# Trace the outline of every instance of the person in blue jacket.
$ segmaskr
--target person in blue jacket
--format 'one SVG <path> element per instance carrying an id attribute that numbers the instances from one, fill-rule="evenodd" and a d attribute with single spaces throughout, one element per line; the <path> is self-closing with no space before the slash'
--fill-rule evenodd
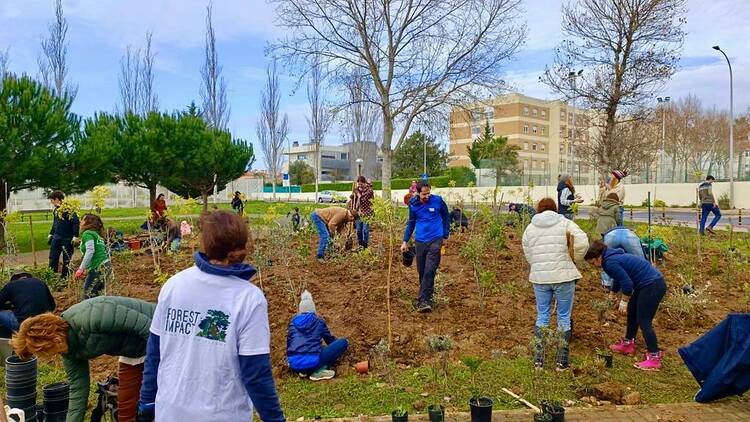
<path id="1" fill-rule="evenodd" d="M 316 314 L 316 309 L 312 294 L 306 290 L 302 293 L 299 305 L 299 313 L 293 318 L 288 327 L 287 344 L 287 359 L 291 370 L 298 373 L 303 378 L 309 376 L 310 380 L 317 381 L 330 379 L 335 376 L 335 372 L 330 368 L 341 358 L 348 348 L 348 340 L 344 338 L 336 338 L 330 332 L 324 320 Z M 325 342 L 327 346 L 322 348 L 321 340 Z"/>
<path id="2" fill-rule="evenodd" d="M 627 324 L 625 337 L 609 347 L 615 352 L 628 355 L 635 355 L 635 339 L 639 326 L 643 334 L 647 348 L 645 360 L 635 364 L 636 368 L 644 370 L 657 370 L 661 367 L 662 353 L 658 347 L 657 337 L 652 324 L 655 315 L 660 303 L 666 294 L 667 287 L 662 274 L 656 269 L 646 259 L 630 254 L 619 248 L 609 248 L 600 240 L 591 245 L 584 258 L 591 264 L 602 269 L 613 279 L 612 292 L 622 292 L 621 299 L 619 303 L 619 312 L 627 315 Z"/>
<path id="3" fill-rule="evenodd" d="M 425 182 L 419 182 L 417 186 L 417 196 L 412 197 L 409 203 L 409 215 L 401 247 L 401 253 L 409 250 L 408 242 L 415 231 L 417 269 L 420 282 L 417 310 L 422 313 L 431 311 L 433 306 L 434 280 L 440 263 L 443 241 L 448 239 L 450 232 L 450 214 L 446 203 L 440 196 L 431 194 L 431 186 Z"/>
<path id="4" fill-rule="evenodd" d="M 623 226 L 619 226 L 610 230 L 603 235 L 602 242 L 609 248 L 619 248 L 624 250 L 625 252 L 641 258 L 646 259 L 640 239 L 633 231 Z M 601 274 L 602 285 L 607 289 L 611 289 L 613 280 L 606 272 L 602 271 Z"/>

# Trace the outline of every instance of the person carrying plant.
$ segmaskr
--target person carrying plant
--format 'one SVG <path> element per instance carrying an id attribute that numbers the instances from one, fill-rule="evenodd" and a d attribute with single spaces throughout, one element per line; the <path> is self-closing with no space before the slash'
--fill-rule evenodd
<path id="1" fill-rule="evenodd" d="M 358 244 L 363 248 L 367 248 L 369 244 L 369 222 L 365 220 L 373 215 L 372 200 L 373 202 L 374 192 L 372 186 L 364 176 L 359 176 L 354 190 L 355 200 L 355 206 L 354 208 L 357 212 L 359 217 L 355 222 Z"/>
<path id="2" fill-rule="evenodd" d="M 640 238 L 631 230 L 623 226 L 619 226 L 603 234 L 602 241 L 608 248 L 619 248 L 624 250 L 625 252 L 641 258 L 646 259 L 646 256 Z M 611 277 L 606 272 L 602 271 L 601 274 L 602 284 L 606 289 L 610 290 L 613 282 Z"/>
<path id="3" fill-rule="evenodd" d="M 324 320 L 316 314 L 316 308 L 311 293 L 306 290 L 302 293 L 299 305 L 299 313 L 293 318 L 288 327 L 287 342 L 287 360 L 291 370 L 298 373 L 303 378 L 309 376 L 310 380 L 315 381 L 331 379 L 335 376 L 335 372 L 330 368 L 341 358 L 348 348 L 348 340 L 344 338 L 336 338 L 330 332 Z M 326 343 L 326 347 L 321 347 L 321 340 Z"/>
<path id="4" fill-rule="evenodd" d="M 625 187 L 621 180 L 629 175 L 628 170 L 612 170 L 611 175 L 613 176 L 611 179 L 609 188 L 606 193 L 607 196 L 612 193 L 616 194 L 618 198 L 619 202 L 619 221 L 624 221 L 624 207 L 625 191 Z"/>
<path id="5" fill-rule="evenodd" d="M 112 267 L 104 239 L 104 229 L 102 220 L 98 215 L 92 214 L 85 214 L 80 224 L 80 231 L 82 232 L 80 249 L 83 256 L 81 263 L 75 274 L 76 279 L 86 276 L 83 287 L 83 299 L 89 299 L 100 295 L 105 287 L 105 283 L 112 275 Z"/>
<path id="6" fill-rule="evenodd" d="M 614 228 L 622 225 L 622 221 L 619 218 L 619 209 L 620 205 L 618 196 L 614 193 L 609 193 L 602 202 L 599 207 L 592 211 L 592 215 L 597 217 L 596 232 L 600 234 L 603 237 L 605 233 Z"/>
<path id="7" fill-rule="evenodd" d="M 419 182 L 417 186 L 417 196 L 412 197 L 409 203 L 409 214 L 400 250 L 403 254 L 409 250 L 409 242 L 413 233 L 416 241 L 416 258 L 420 284 L 417 302 L 417 311 L 421 313 L 430 312 L 434 304 L 433 296 L 434 292 L 434 280 L 441 261 L 441 251 L 444 241 L 448 239 L 450 234 L 450 214 L 446 203 L 440 196 L 431 194 L 431 186 L 426 182 Z"/>
<path id="8" fill-rule="evenodd" d="M 348 224 L 355 221 L 358 217 L 357 211 L 341 207 L 334 206 L 315 210 L 311 215 L 311 220 L 314 223 L 319 235 L 319 240 L 317 252 L 317 258 L 320 262 L 324 259 L 326 250 L 330 241 L 331 236 L 342 233 Z"/>
<path id="9" fill-rule="evenodd" d="M 573 204 L 584 202 L 580 195 L 576 195 L 572 176 L 564 174 L 559 177 L 557 189 L 557 204 L 558 213 L 562 215 L 569 220 L 573 220 L 574 214 L 572 208 Z"/>
<path id="10" fill-rule="evenodd" d="M 703 236 L 707 230 L 710 234 L 716 234 L 713 229 L 720 219 L 721 215 L 720 209 L 712 191 L 712 185 L 715 179 L 712 175 L 708 175 L 705 181 L 698 186 L 698 195 L 701 206 L 700 233 Z M 714 217 L 710 223 L 709 227 L 705 228 L 709 213 L 713 213 Z"/>
<path id="11" fill-rule="evenodd" d="M 151 320 L 155 308 L 154 304 L 140 300 L 123 297 L 99 296 L 74 305 L 58 316 L 49 312 L 26 319 L 11 340 L 15 353 L 23 360 L 36 356 L 50 359 L 58 355 L 62 356 L 63 364 L 70 386 L 67 422 L 83 422 L 88 405 L 90 381 L 89 360 L 103 355 L 120 356 L 118 402 L 119 422 L 133 422 L 136 415 L 139 391 L 143 369 L 142 358 L 145 354 Z"/>
<path id="12" fill-rule="evenodd" d="M 244 202 L 242 198 L 242 193 L 238 191 L 236 191 L 232 200 L 231 203 L 232 210 L 239 215 L 242 216 L 244 212 Z"/>
<path id="13" fill-rule="evenodd" d="M 0 313 L 0 337 L 9 338 L 13 332 L 18 331 L 20 324 L 26 319 L 47 312 L 54 311 L 56 306 L 54 299 L 47 284 L 25 271 L 17 271 L 12 274 L 8 283 L 4 285 L 0 291 L 0 306 L 3 310 Z"/>
<path id="14" fill-rule="evenodd" d="M 172 276 L 161 289 L 150 329 L 139 408 L 140 421 L 248 421 L 252 420 L 254 407 L 264 422 L 280 422 L 285 420 L 273 380 L 270 356 L 270 332 L 266 299 L 261 290 L 250 281 L 257 271 L 244 261 L 248 253 L 248 227 L 241 217 L 229 211 L 215 211 L 203 215 L 200 222 L 202 250 L 194 255 L 195 265 Z"/>
<path id="15" fill-rule="evenodd" d="M 646 259 L 625 253 L 622 249 L 608 248 L 601 240 L 593 243 L 587 252 L 585 258 L 590 264 L 603 270 L 613 279 L 612 292 L 622 292 L 618 308 L 619 312 L 627 315 L 626 335 L 617 343 L 611 345 L 610 349 L 614 352 L 633 356 L 635 352 L 635 339 L 639 326 L 641 330 L 647 346 L 647 352 L 644 360 L 635 364 L 636 368 L 644 370 L 656 370 L 660 369 L 663 354 L 658 347 L 657 337 L 652 323 L 660 303 L 666 294 L 667 288 L 663 275 L 649 263 Z"/>
<path id="16" fill-rule="evenodd" d="M 59 270 L 61 279 L 66 279 L 70 271 L 70 263 L 73 253 L 73 243 L 77 240 L 79 233 L 79 220 L 78 216 L 75 212 L 71 213 L 66 211 L 60 212 L 59 210 L 65 198 L 64 193 L 58 190 L 51 192 L 49 196 L 50 203 L 54 206 L 52 227 L 48 237 L 48 244 L 50 245 L 49 266 L 56 274 Z M 59 262 L 62 255 L 62 269 L 59 268 Z"/>
<path id="17" fill-rule="evenodd" d="M 526 228 L 522 237 L 522 244 L 525 257 L 530 266 L 529 279 L 534 289 L 537 316 L 534 331 L 535 345 L 534 364 L 536 369 L 540 370 L 544 368 L 545 360 L 545 345 L 546 339 L 544 333 L 549 324 L 553 299 L 556 303 L 559 342 L 556 359 L 556 370 L 563 371 L 569 367 L 569 344 L 571 337 L 571 319 L 576 283 L 582 277 L 575 263 L 583 258 L 588 246 L 588 239 L 586 234 L 576 223 L 559 213 L 552 198 L 544 198 L 537 204 L 537 213 Z M 573 258 L 569 252 L 569 244 L 572 240 Z"/>

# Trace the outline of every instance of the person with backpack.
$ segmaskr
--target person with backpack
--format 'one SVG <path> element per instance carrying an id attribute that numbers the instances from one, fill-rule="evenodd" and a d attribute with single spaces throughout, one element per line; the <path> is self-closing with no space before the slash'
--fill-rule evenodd
<path id="1" fill-rule="evenodd" d="M 647 350 L 644 360 L 633 365 L 638 369 L 645 370 L 660 370 L 663 354 L 658 345 L 657 338 L 653 325 L 653 320 L 660 304 L 666 293 L 667 287 L 663 275 L 645 259 L 627 253 L 623 250 L 618 248 L 608 248 L 601 240 L 593 243 L 586 253 L 585 258 L 590 264 L 605 271 L 613 280 L 611 291 L 615 293 L 621 292 L 621 297 L 618 308 L 619 312 L 627 315 L 627 322 L 625 336 L 617 343 L 609 347 L 614 352 L 631 356 L 636 353 L 635 339 L 639 327 L 646 342 Z"/>
<path id="2" fill-rule="evenodd" d="M 450 234 L 450 214 L 446 203 L 440 196 L 431 194 L 431 186 L 426 182 L 419 182 L 417 186 L 417 196 L 412 197 L 409 203 L 409 213 L 402 244 L 400 249 L 402 253 L 409 251 L 409 242 L 413 233 L 416 241 L 416 258 L 420 284 L 417 302 L 417 311 L 421 313 L 431 312 L 434 305 L 433 295 L 434 291 L 434 281 L 440 264 L 443 242 L 448 239 Z"/>
<path id="3" fill-rule="evenodd" d="M 565 174 L 560 176 L 557 188 L 557 207 L 558 213 L 562 215 L 569 220 L 573 220 L 574 214 L 572 208 L 573 204 L 582 203 L 583 199 L 578 195 L 576 194 L 572 176 Z"/>
<path id="4" fill-rule="evenodd" d="M 89 360 L 103 355 L 120 356 L 119 368 L 118 413 L 120 422 L 131 422 L 135 420 L 143 366 L 141 358 L 146 354 L 146 346 L 155 305 L 141 300 L 123 297 L 99 296 L 73 305 L 61 314 L 45 313 L 28 318 L 23 322 L 11 341 L 14 351 L 20 359 L 26 360 L 35 355 L 49 360 L 61 354 L 67 379 L 70 384 L 67 417 L 66 422 L 83 422 L 87 411 L 90 385 Z"/>
<path id="5" fill-rule="evenodd" d="M 59 210 L 65 198 L 64 192 L 58 190 L 50 193 L 49 197 L 50 203 L 54 206 L 52 227 L 48 237 L 48 244 L 50 245 L 49 262 L 49 266 L 55 273 L 60 272 L 60 279 L 65 279 L 69 276 L 70 270 L 70 262 L 73 255 L 73 245 L 77 240 L 79 233 L 79 219 L 77 213 L 61 212 Z M 62 269 L 59 269 L 60 259 L 62 255 Z"/>
<path id="6" fill-rule="evenodd" d="M 607 247 L 612 249 L 619 248 L 624 250 L 625 252 L 641 258 L 646 259 L 646 255 L 640 239 L 633 231 L 623 226 L 619 226 L 603 234 L 602 241 Z M 602 284 L 607 290 L 611 289 L 613 282 L 612 278 L 605 272 L 601 270 L 601 276 Z"/>
<path id="7" fill-rule="evenodd" d="M 10 338 L 12 333 L 18 330 L 20 325 L 25 319 L 47 312 L 55 311 L 56 304 L 48 286 L 41 280 L 24 271 L 16 271 L 11 275 L 10 279 L 0 290 L 0 312 L 0 337 Z"/>
<path id="8" fill-rule="evenodd" d="M 716 234 L 713 229 L 721 218 L 721 213 L 712 191 L 712 185 L 715 180 L 714 176 L 708 175 L 703 183 L 700 184 L 698 188 L 698 195 L 701 206 L 700 233 L 703 236 L 707 230 L 710 234 Z M 705 228 L 709 213 L 713 213 L 714 217 L 710 223 L 709 227 Z"/>
<path id="9" fill-rule="evenodd" d="M 82 232 L 80 249 L 83 256 L 81 263 L 75 274 L 76 279 L 86 276 L 83 287 L 83 300 L 94 297 L 99 296 L 104 289 L 106 281 L 110 279 L 112 275 L 112 267 L 106 245 L 104 239 L 104 229 L 102 220 L 98 215 L 92 214 L 85 214 L 79 228 Z"/>
<path id="10" fill-rule="evenodd" d="M 140 420 L 154 419 L 161 421 L 251 421 L 255 409 L 264 422 L 285 422 L 274 383 L 270 357 L 270 332 L 267 301 L 261 290 L 250 281 L 256 273 L 255 268 L 245 263 L 249 234 L 247 224 L 241 217 L 229 211 L 215 211 L 203 215 L 200 222 L 201 250 L 194 255 L 195 265 L 172 276 L 161 289 L 150 328 L 139 407 Z"/>
<path id="11" fill-rule="evenodd" d="M 315 304 L 311 293 L 306 290 L 302 293 L 298 313 L 289 324 L 287 338 L 287 359 L 290 369 L 304 378 L 308 376 L 311 381 L 327 380 L 335 377 L 335 371 L 331 369 L 346 351 L 348 347 L 348 340 L 344 338 L 337 338 L 332 335 L 325 322 L 316 312 Z M 321 341 L 326 343 L 326 347 L 321 347 Z"/>

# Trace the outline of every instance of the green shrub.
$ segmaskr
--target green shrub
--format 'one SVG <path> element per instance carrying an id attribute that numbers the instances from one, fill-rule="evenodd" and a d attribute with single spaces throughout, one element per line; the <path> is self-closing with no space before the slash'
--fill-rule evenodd
<path id="1" fill-rule="evenodd" d="M 457 187 L 466 187 L 470 183 L 476 184 L 476 176 L 475 172 L 471 169 L 467 167 L 451 167 L 447 169 L 444 175 L 451 180 L 455 181 Z"/>
<path id="2" fill-rule="evenodd" d="M 667 205 L 664 200 L 654 199 L 651 204 L 652 208 L 665 208 Z M 641 205 L 643 207 L 648 207 L 648 199 L 644 199 Z"/>
<path id="3" fill-rule="evenodd" d="M 730 204 L 729 195 L 725 192 L 719 197 L 718 202 L 719 207 L 724 210 L 730 209 Z"/>

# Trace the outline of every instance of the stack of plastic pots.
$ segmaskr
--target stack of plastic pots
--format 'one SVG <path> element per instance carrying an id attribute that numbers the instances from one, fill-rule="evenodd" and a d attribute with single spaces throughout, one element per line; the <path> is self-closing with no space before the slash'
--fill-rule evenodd
<path id="1" fill-rule="evenodd" d="M 43 389 L 45 422 L 65 422 L 68 408 L 69 390 L 69 384 L 64 382 L 46 385 Z"/>
<path id="2" fill-rule="evenodd" d="M 7 405 L 11 408 L 15 408 L 23 410 L 25 414 L 25 421 L 30 422 L 36 422 L 36 402 L 37 392 L 36 388 L 37 376 L 37 358 L 33 357 L 26 361 L 22 361 L 16 356 L 11 356 L 5 359 L 5 376 L 7 395 Z"/>

